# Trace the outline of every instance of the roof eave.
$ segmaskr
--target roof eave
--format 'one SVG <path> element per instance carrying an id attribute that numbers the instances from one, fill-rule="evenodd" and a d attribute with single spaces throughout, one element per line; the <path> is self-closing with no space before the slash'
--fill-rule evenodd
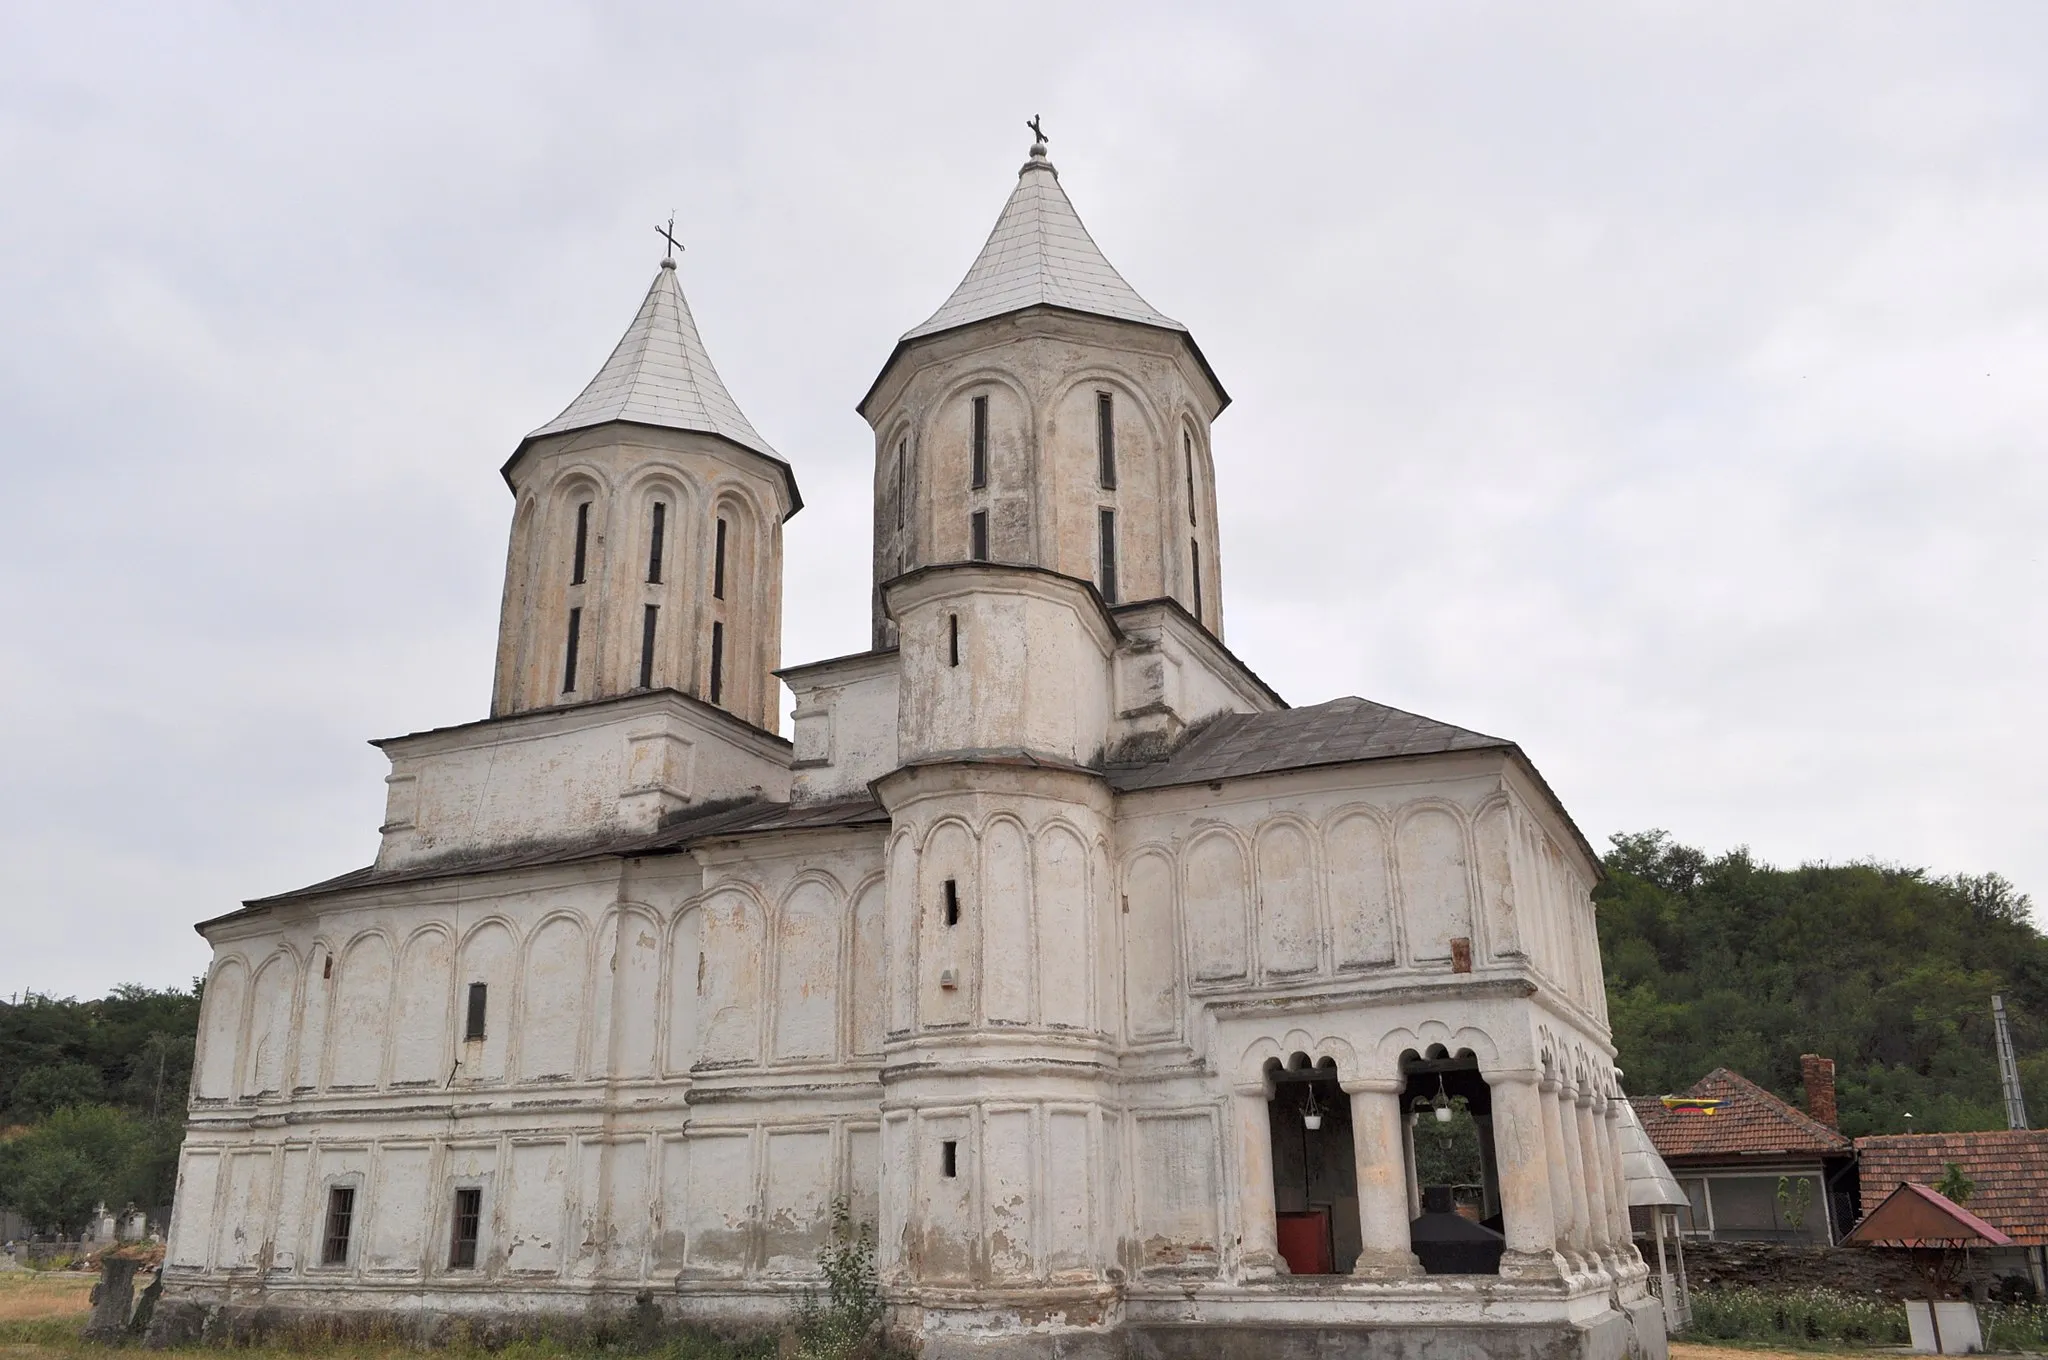
<path id="1" fill-rule="evenodd" d="M 772 466 L 781 474 L 791 506 L 781 519 L 786 522 L 802 509 L 804 503 L 791 465 L 779 456 L 766 453 L 721 433 L 614 417 L 565 428 L 527 434 L 501 467 L 500 472 L 509 489 L 515 489 L 510 474 L 530 448 L 540 441 L 575 434 L 613 424 L 698 434 L 718 441 Z"/>

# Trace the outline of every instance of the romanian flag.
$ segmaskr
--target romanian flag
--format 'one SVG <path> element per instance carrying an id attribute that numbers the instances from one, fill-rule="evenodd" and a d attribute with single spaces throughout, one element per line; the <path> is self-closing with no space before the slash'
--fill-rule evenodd
<path id="1" fill-rule="evenodd" d="M 1659 1099 L 1666 1109 L 1678 1113 L 1694 1113 L 1708 1115 L 1714 1115 L 1725 1102 L 1723 1098 L 1689 1098 L 1669 1096 L 1664 1096 Z"/>

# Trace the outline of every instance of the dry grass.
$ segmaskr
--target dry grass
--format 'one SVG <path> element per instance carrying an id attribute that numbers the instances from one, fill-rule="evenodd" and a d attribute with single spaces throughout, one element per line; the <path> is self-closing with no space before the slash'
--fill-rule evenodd
<path id="1" fill-rule="evenodd" d="M 1753 1349 L 1729 1343 L 1704 1344 L 1673 1341 L 1670 1346 L 1670 1360 L 1873 1360 L 1877 1357 L 1895 1358 L 1899 1352 L 1861 1350 L 1849 1351 L 1831 1350 L 1823 1352 L 1774 1349 Z"/>
<path id="2" fill-rule="evenodd" d="M 76 1320 L 82 1323 L 90 1311 L 89 1293 L 97 1277 L 92 1273 L 59 1271 L 11 1271 L 0 1275 L 0 1324 L 59 1320 Z"/>

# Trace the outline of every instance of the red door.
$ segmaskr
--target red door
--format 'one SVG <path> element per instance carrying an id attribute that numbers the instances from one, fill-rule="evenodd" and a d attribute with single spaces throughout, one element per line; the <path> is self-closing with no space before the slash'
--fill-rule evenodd
<path id="1" fill-rule="evenodd" d="M 1314 1209 L 1303 1212 L 1282 1212 L 1277 1215 L 1278 1250 L 1294 1275 L 1329 1274 L 1334 1273 L 1328 1215 L 1326 1210 Z"/>

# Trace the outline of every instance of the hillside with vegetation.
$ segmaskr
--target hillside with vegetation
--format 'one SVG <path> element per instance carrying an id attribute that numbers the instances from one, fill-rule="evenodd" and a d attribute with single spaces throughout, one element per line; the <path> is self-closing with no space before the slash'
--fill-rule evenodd
<path id="1" fill-rule="evenodd" d="M 1799 1056 L 1811 1052 L 1835 1058 L 1840 1127 L 1846 1134 L 2005 1128 L 1990 1006 L 1993 993 L 2004 993 L 2031 1114 L 2048 1118 L 2048 941 L 2032 921 L 2029 899 L 1997 874 L 1939 879 L 1922 870 L 1868 863 L 1776 869 L 1738 849 L 1714 858 L 1654 831 L 1613 837 L 1607 879 L 1595 893 L 1614 1035 L 1628 1090 L 1643 1095 L 1674 1094 L 1718 1066 L 1730 1067 L 1796 1104 L 1802 1099 Z"/>
<path id="2" fill-rule="evenodd" d="M 34 1231 L 74 1237 L 101 1203 L 116 1211 L 131 1204 L 156 1216 L 171 1202 L 197 1029 L 199 990 L 187 991 L 123 987 L 98 1000 L 55 999 L 32 994 L 0 1005 L 0 1206 L 18 1213 Z"/>

